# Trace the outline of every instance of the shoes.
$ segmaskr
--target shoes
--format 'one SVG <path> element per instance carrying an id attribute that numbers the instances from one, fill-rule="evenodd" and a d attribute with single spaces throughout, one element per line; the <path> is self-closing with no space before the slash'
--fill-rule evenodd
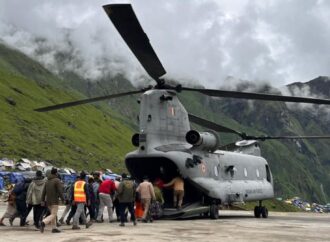
<path id="1" fill-rule="evenodd" d="M 9 218 L 10 227 L 11 226 L 13 226 L 13 223 L 14 219 L 13 218 Z"/>
<path id="2" fill-rule="evenodd" d="M 90 227 L 93 223 L 90 221 L 87 223 L 86 224 L 86 229 Z"/>
<path id="3" fill-rule="evenodd" d="M 103 223 L 103 221 L 101 220 L 96 220 L 96 223 Z"/>
<path id="4" fill-rule="evenodd" d="M 149 222 L 145 219 L 142 219 L 143 224 L 144 223 L 146 223 Z"/>
<path id="5" fill-rule="evenodd" d="M 134 226 L 138 225 L 137 224 L 136 220 L 134 220 L 133 223 Z"/>
<path id="6" fill-rule="evenodd" d="M 44 232 L 45 224 L 46 223 L 42 222 L 40 224 L 40 232 L 43 233 Z"/>
<path id="7" fill-rule="evenodd" d="M 7 226 L 3 223 L 0 223 L 0 226 Z"/>
<path id="8" fill-rule="evenodd" d="M 27 226 L 29 225 L 29 221 L 24 222 L 24 221 L 20 223 L 21 228 L 22 227 Z"/>
<path id="9" fill-rule="evenodd" d="M 61 225 L 65 224 L 64 219 L 62 218 L 58 221 Z"/>
<path id="10" fill-rule="evenodd" d="M 80 230 L 81 228 L 77 225 L 73 225 L 72 228 L 72 230 Z M 87 225 L 86 224 L 86 226 L 87 226 Z"/>
<path id="11" fill-rule="evenodd" d="M 119 226 L 123 226 L 122 227 L 126 225 L 124 223 L 120 223 Z"/>
<path id="12" fill-rule="evenodd" d="M 69 220 L 66 220 L 66 224 L 68 225 L 72 225 L 71 224 Z"/>
<path id="13" fill-rule="evenodd" d="M 52 229 L 52 233 L 60 233 L 62 231 L 57 228 L 53 228 L 55 229 Z"/>

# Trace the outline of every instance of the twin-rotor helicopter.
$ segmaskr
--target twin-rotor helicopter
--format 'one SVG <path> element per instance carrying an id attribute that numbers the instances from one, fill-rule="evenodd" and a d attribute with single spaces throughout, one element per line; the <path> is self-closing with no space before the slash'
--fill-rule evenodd
<path id="1" fill-rule="evenodd" d="M 140 94 L 139 132 L 132 137 L 132 143 L 137 147 L 135 151 L 128 153 L 125 158 L 126 167 L 134 179 L 140 180 L 147 175 L 151 181 L 162 179 L 165 183 L 177 176 L 181 176 L 185 183 L 185 191 L 183 207 L 179 210 L 171 208 L 173 201 L 171 191 L 163 189 L 165 203 L 164 216 L 170 218 L 180 218 L 194 215 L 203 214 L 215 219 L 219 216 L 219 206 L 250 201 L 259 201 L 259 205 L 255 207 L 254 212 L 255 217 L 268 217 L 268 209 L 262 205 L 262 201 L 274 197 L 273 177 L 268 163 L 260 154 L 258 140 L 283 139 L 330 138 L 330 136 L 280 136 L 276 137 L 266 136 L 252 136 L 215 123 L 188 113 L 179 100 L 177 94 L 181 92 L 197 92 L 213 97 L 222 97 L 257 100 L 320 104 L 330 104 L 330 100 L 324 99 L 311 98 L 231 91 L 184 87 L 180 85 L 174 86 L 166 82 L 162 77 L 166 72 L 151 45 L 147 36 L 144 32 L 130 4 L 110 4 L 103 7 L 108 16 L 126 43 L 152 79 L 156 82 L 155 86 L 133 91 L 75 101 L 36 109 L 40 113 L 129 95 Z M 218 132 L 232 133 L 240 136 L 242 140 L 231 146 L 231 151 L 219 149 L 220 143 Z M 191 129 L 190 122 L 194 123 L 207 128 L 208 132 L 199 132 Z"/>

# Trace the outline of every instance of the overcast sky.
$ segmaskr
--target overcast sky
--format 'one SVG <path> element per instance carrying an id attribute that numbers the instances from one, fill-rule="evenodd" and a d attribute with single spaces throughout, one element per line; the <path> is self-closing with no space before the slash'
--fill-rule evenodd
<path id="1" fill-rule="evenodd" d="M 54 64 L 54 55 L 57 51 L 68 52 L 75 56 L 70 62 L 66 62 L 62 68 L 75 69 L 88 78 L 98 78 L 109 69 L 114 73 L 124 72 L 131 81 L 141 78 L 145 73 L 114 28 L 101 6 L 105 4 L 117 2 L 131 3 L 140 22 L 167 72 L 166 77 L 178 79 L 196 80 L 210 88 L 223 85 L 228 76 L 246 80 L 260 82 L 267 81 L 276 86 L 297 81 L 307 81 L 321 75 L 330 75 L 330 1 L 323 0 L 262 0 L 258 1 L 238 0 L 166 0 L 99 1 L 94 0 L 0 0 L 0 38 L 6 43 L 22 50 L 27 54 L 35 57 L 50 67 Z"/>

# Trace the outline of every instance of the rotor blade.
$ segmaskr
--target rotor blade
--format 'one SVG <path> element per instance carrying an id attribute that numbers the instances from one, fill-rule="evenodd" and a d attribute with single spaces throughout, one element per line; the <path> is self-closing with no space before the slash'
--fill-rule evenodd
<path id="1" fill-rule="evenodd" d="M 166 73 L 166 72 L 160 61 L 157 56 L 152 47 L 147 36 L 143 30 L 130 4 L 110 4 L 108 5 L 104 5 L 103 7 L 112 22 L 126 43 L 139 61 L 150 76 L 155 79 L 158 84 L 162 84 L 159 78 Z"/>
<path id="2" fill-rule="evenodd" d="M 231 133 L 236 134 L 242 137 L 245 134 L 243 134 L 239 132 L 221 125 L 215 123 L 204 119 L 191 114 L 188 114 L 189 118 L 190 121 L 194 123 L 202 126 L 213 130 L 218 132 Z"/>
<path id="3" fill-rule="evenodd" d="M 330 136 L 324 135 L 326 136 L 251 136 L 226 127 L 215 123 L 196 116 L 191 114 L 188 114 L 189 118 L 190 121 L 194 123 L 213 130 L 218 132 L 231 133 L 239 135 L 243 140 L 261 140 L 263 141 L 273 139 L 330 139 Z"/>
<path id="4" fill-rule="evenodd" d="M 248 99 L 257 100 L 278 101 L 288 102 L 305 103 L 321 104 L 325 104 L 329 105 L 330 103 L 330 99 L 322 99 L 312 98 L 302 97 L 286 96 L 269 94 L 255 93 L 244 92 L 232 91 L 217 90 L 211 89 L 204 89 L 190 88 L 182 87 L 181 90 L 199 92 L 210 96 L 219 97 L 227 97 L 231 98 Z"/>
<path id="5" fill-rule="evenodd" d="M 326 136 L 245 136 L 245 140 L 260 140 L 265 141 L 263 140 L 280 139 L 330 139 L 330 136 L 324 135 Z"/>
<path id="6" fill-rule="evenodd" d="M 330 136 L 279 136 L 275 137 L 267 136 L 262 136 L 258 137 L 252 136 L 246 136 L 244 140 L 259 140 L 263 141 L 273 139 L 330 139 Z M 233 142 L 219 147 L 220 150 L 231 151 L 238 147 L 236 144 L 238 142 Z"/>
<path id="7" fill-rule="evenodd" d="M 44 107 L 35 109 L 33 110 L 39 112 L 44 112 L 61 109 L 74 106 L 90 103 L 108 99 L 110 99 L 124 96 L 136 94 L 144 92 L 146 90 L 140 90 L 136 91 L 131 91 L 129 92 L 116 94 L 98 97 L 86 99 L 75 101 L 65 103 L 49 106 Z"/>

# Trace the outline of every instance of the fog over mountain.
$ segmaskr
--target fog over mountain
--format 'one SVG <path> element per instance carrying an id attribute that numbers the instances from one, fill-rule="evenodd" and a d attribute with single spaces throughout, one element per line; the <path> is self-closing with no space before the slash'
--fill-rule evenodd
<path id="1" fill-rule="evenodd" d="M 229 75 L 238 79 L 254 81 L 262 83 L 266 81 L 276 86 L 298 81 L 307 81 L 321 75 L 329 76 L 330 56 L 326 53 L 330 48 L 330 28 L 328 22 L 330 14 L 330 2 L 319 0 L 291 1 L 281 0 L 259 1 L 235 0 L 218 1 L 214 0 L 193 0 L 189 1 L 171 0 L 94 1 L 86 0 L 75 1 L 61 0 L 54 1 L 48 0 L 38 1 L 0 0 L 0 39 L 7 44 L 19 49 L 40 61 L 55 72 L 71 69 L 90 79 L 97 79 L 110 70 L 112 74 L 124 73 L 129 80 L 142 80 L 146 74 L 114 28 L 101 6 L 110 3 L 131 3 L 142 25 L 167 72 L 166 77 L 183 80 L 195 80 L 207 87 L 212 88 L 222 86 Z M 68 52 L 71 56 L 69 60 L 58 61 Z"/>

